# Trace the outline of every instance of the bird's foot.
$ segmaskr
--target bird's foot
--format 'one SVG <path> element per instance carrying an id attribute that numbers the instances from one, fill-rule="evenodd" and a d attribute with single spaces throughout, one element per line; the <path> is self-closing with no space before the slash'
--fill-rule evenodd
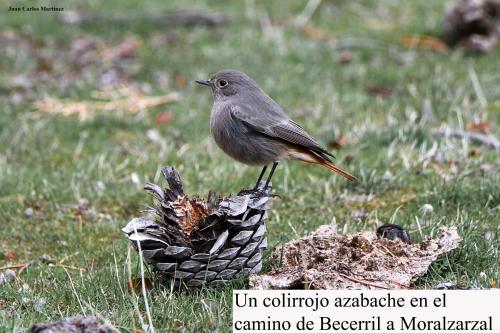
<path id="1" fill-rule="evenodd" d="M 270 183 L 266 188 L 265 186 L 265 182 L 261 181 L 258 185 L 251 189 L 244 189 L 239 191 L 238 195 L 251 195 L 254 197 L 272 196 L 272 187 Z"/>
<path id="2" fill-rule="evenodd" d="M 270 184 L 269 183 L 266 187 L 266 183 L 262 181 L 254 189 L 254 196 L 257 198 L 265 197 L 265 196 L 269 197 L 272 196 L 272 185 Z"/>
<path id="3" fill-rule="evenodd" d="M 238 192 L 238 195 L 250 195 L 255 193 L 259 190 L 257 190 L 254 188 L 250 189 L 243 189 Z"/>

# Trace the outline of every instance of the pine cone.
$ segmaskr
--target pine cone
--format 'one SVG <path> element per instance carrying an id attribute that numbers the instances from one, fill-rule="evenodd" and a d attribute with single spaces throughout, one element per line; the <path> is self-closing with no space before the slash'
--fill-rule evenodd
<path id="1" fill-rule="evenodd" d="M 268 218 L 266 212 L 269 208 L 269 199 L 272 191 L 271 186 L 263 190 L 264 184 L 260 183 L 259 190 L 242 191 L 238 194 L 211 202 L 211 196 L 206 200 L 199 198 L 190 198 L 184 194 L 180 177 L 175 168 L 167 167 L 162 172 L 170 187 L 165 189 L 153 184 L 146 184 L 144 188 L 155 197 L 155 206 L 146 211 L 145 216 L 132 219 L 122 230 L 132 242 L 137 250 L 141 249 L 144 257 L 160 275 L 161 279 L 178 286 L 184 283 L 189 287 L 199 287 L 206 283 L 212 286 L 220 285 L 232 279 L 243 277 L 260 271 L 262 267 L 262 252 L 267 246 L 264 221 Z"/>

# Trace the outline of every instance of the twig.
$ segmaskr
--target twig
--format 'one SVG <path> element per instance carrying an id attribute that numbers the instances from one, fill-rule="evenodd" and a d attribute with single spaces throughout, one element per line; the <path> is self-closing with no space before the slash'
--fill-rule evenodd
<path id="1" fill-rule="evenodd" d="M 375 287 L 381 289 L 389 289 L 388 287 L 384 286 L 377 285 L 377 284 L 362 280 L 357 279 L 344 274 L 339 272 L 338 274 L 347 279 L 353 282 L 369 286 Z"/>
<path id="2" fill-rule="evenodd" d="M 388 248 L 383 245 L 382 246 L 393 258 L 396 257 Z"/>
<path id="3" fill-rule="evenodd" d="M 6 266 L 0 267 L 0 271 L 10 269 L 16 269 L 20 268 L 23 269 L 27 267 L 28 267 L 29 264 L 27 263 L 22 263 L 24 264 L 19 264 Z"/>
<path id="4" fill-rule="evenodd" d="M 20 276 L 25 269 L 29 267 L 28 263 L 27 266 L 26 264 L 23 268 L 22 266 L 18 272 L 18 276 Z"/>
<path id="5" fill-rule="evenodd" d="M 486 135 L 478 133 L 472 132 L 468 132 L 463 130 L 457 129 L 447 129 L 443 130 L 438 130 L 433 133 L 434 135 L 439 136 L 449 137 L 449 136 L 453 137 L 466 139 L 476 141 L 485 145 L 493 149 L 500 149 L 500 141 L 495 137 L 491 135 Z"/>
<path id="6" fill-rule="evenodd" d="M 61 268 L 65 269 L 78 270 L 82 272 L 87 270 L 84 268 L 82 268 L 74 266 L 61 264 L 57 264 L 55 265 L 50 266 L 50 264 L 49 267 Z"/>
<path id="7" fill-rule="evenodd" d="M 70 255 L 67 255 L 60 260 L 58 264 L 63 264 L 63 262 L 72 257 L 79 254 L 79 252 L 77 252 Z"/>
<path id="8" fill-rule="evenodd" d="M 403 288 L 407 289 L 409 286 L 403 284 L 399 282 L 391 280 L 388 281 L 392 284 L 395 284 Z"/>

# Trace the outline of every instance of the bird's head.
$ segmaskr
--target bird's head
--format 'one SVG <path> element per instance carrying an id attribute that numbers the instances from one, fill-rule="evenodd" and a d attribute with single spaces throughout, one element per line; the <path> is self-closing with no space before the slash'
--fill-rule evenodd
<path id="1" fill-rule="evenodd" d="M 213 95 L 215 100 L 224 100 L 236 95 L 245 93 L 246 92 L 260 89 L 254 80 L 241 71 L 229 69 L 225 69 L 217 72 L 208 80 L 197 80 L 196 83 L 208 86 L 212 89 Z"/>

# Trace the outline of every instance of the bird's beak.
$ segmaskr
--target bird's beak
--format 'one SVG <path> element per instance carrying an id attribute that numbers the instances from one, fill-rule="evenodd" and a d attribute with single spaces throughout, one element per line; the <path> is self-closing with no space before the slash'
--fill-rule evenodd
<path id="1" fill-rule="evenodd" d="M 199 84 L 209 86 L 210 84 L 211 83 L 207 80 L 196 80 L 195 82 Z"/>

